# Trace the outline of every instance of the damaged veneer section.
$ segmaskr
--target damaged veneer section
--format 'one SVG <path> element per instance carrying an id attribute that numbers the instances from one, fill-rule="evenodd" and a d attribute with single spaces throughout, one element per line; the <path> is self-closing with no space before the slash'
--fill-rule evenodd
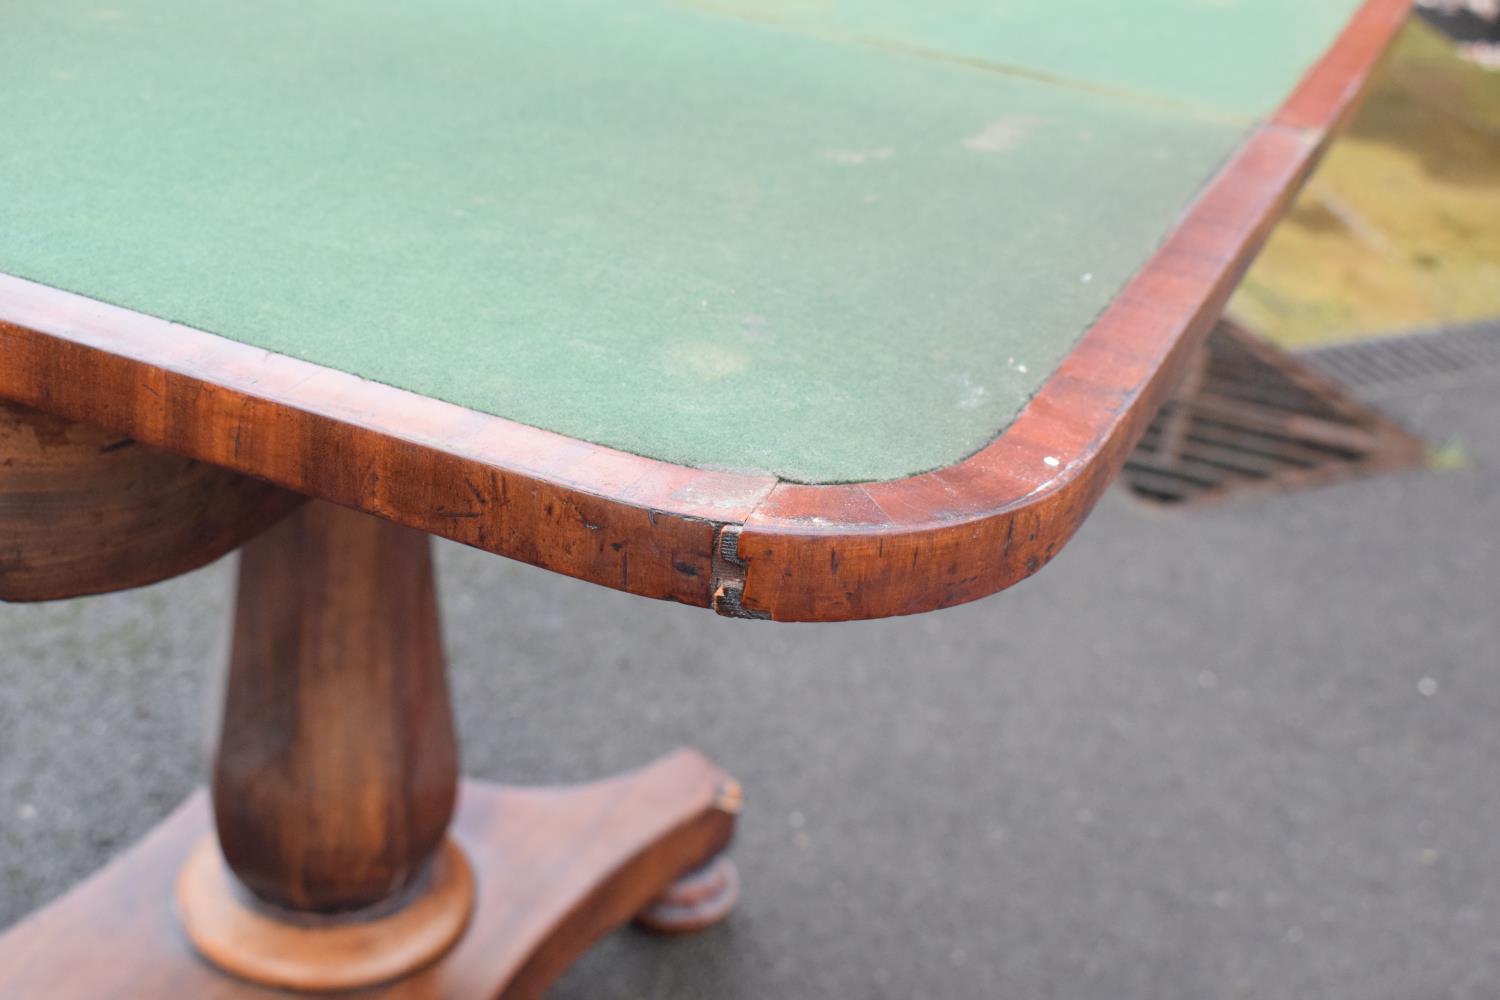
<path id="1" fill-rule="evenodd" d="M 723 525 L 716 535 L 713 562 L 713 610 L 721 616 L 762 620 L 771 618 L 770 612 L 749 610 L 744 607 L 743 600 L 746 572 L 746 566 L 739 556 L 739 541 L 743 525 Z"/>

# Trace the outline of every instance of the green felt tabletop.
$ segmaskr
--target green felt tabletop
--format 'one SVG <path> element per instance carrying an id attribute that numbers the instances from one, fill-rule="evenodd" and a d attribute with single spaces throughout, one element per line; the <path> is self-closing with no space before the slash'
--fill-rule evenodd
<path id="1" fill-rule="evenodd" d="M 0 270 L 447 401 L 632 452 L 699 467 L 763 471 L 810 483 L 892 478 L 949 464 L 981 447 L 1007 425 L 1251 128 L 1331 42 L 1358 0 L 971 0 L 669 4 L 644 0 L 242 0 L 0 1 Z"/>
<path id="2" fill-rule="evenodd" d="M 1323 52 L 1360 3 L 1356 0 L 951 0 L 696 0 L 693 6 L 852 44 L 858 44 L 996 71 L 1022 73 L 1057 83 L 1158 101 L 1167 105 L 1230 116 L 1262 116 L 1278 106 L 1294 80 Z"/>

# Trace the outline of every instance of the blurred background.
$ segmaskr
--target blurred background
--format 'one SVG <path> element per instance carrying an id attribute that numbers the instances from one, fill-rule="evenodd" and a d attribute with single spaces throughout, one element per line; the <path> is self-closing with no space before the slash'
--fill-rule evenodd
<path id="1" fill-rule="evenodd" d="M 1432 2 L 1408 25 L 1353 127 L 1330 153 L 1234 299 L 1227 324 L 1092 520 L 1046 572 L 999 597 L 921 618 L 828 626 L 769 626 L 631 598 L 443 542 L 438 545 L 446 625 L 467 772 L 517 782 L 591 779 L 690 742 L 741 777 L 749 798 L 736 851 L 747 890 L 728 925 L 675 942 L 622 931 L 572 969 L 554 995 L 571 998 L 1389 998 L 1495 998 L 1500 985 L 1500 455 L 1500 88 L 1493 4 Z M 234 560 L 161 585 L 89 600 L 0 610 L 0 927 L 49 899 L 141 835 L 200 781 L 213 729 Z"/>
<path id="2" fill-rule="evenodd" d="M 1357 337 L 1470 323 L 1500 316 L 1500 61 L 1489 54 L 1500 49 L 1500 21 L 1494 0 L 1426 0 L 1397 41 L 1352 127 L 1343 134 L 1269 244 L 1232 303 L 1231 313 L 1280 345 L 1306 347 Z M 1456 41 L 1446 31 L 1463 40 L 1493 35 L 1495 42 Z"/>

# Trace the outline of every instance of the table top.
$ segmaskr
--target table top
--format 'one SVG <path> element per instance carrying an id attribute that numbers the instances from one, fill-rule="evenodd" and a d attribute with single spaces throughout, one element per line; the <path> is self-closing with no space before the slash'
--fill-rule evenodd
<path id="1" fill-rule="evenodd" d="M 428 3 L 57 2 L 9 11 L 0 45 L 0 274 L 0 316 L 27 348 L 7 359 L 0 394 L 76 413 L 229 466 L 621 589 L 705 603 L 753 559 L 745 546 L 725 554 L 718 531 L 782 517 L 797 484 L 865 484 L 857 495 L 826 488 L 791 518 L 797 535 L 900 522 L 900 511 L 858 512 L 873 486 L 949 473 L 1018 435 L 1092 337 L 1214 200 L 1256 192 L 1220 232 L 1196 292 L 1173 289 L 1191 315 L 1159 317 L 1160 339 L 1106 367 L 1114 422 L 1102 438 L 1076 401 L 1032 435 L 1034 469 L 940 515 L 942 524 L 985 517 L 1055 488 L 1102 454 L 1191 325 L 1316 153 L 1406 7 L 1394 0 L 1091 1 L 927 4 L 556 0 Z M 601 505 L 580 523 L 651 540 L 636 562 L 670 567 L 678 545 L 698 570 L 673 583 L 615 578 L 615 559 L 550 554 L 564 532 L 557 517 L 505 515 L 507 474 Z M 164 402 L 123 387 L 70 403 L 53 375 L 74 349 L 154 371 L 172 392 Z M 861 617 L 970 599 L 968 583 L 943 596 L 781 609 L 781 617 Z M 340 469 L 389 460 L 393 443 L 432 453 L 380 487 Z M 664 539 L 655 514 L 711 524 L 713 541 Z M 183 398 L 183 384 L 271 405 L 214 409 Z M 441 522 L 449 494 L 469 494 L 480 527 Z M 278 420 L 312 420 L 327 439 L 293 448 Z M 333 470 L 309 470 L 309 457 L 331 446 Z"/>

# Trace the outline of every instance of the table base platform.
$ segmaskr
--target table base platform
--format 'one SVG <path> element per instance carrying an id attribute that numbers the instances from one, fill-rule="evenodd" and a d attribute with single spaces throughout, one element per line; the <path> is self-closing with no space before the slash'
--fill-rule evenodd
<path id="1" fill-rule="evenodd" d="M 391 983 L 338 995 L 363 998 L 525 998 L 538 996 L 596 939 L 634 918 L 656 931 L 695 930 L 728 915 L 739 883 L 728 860 L 716 857 L 729 839 L 741 797 L 735 781 L 695 751 L 681 749 L 637 771 L 591 784 L 529 789 L 465 780 L 451 834 L 475 872 L 476 903 L 470 923 L 453 949 L 421 971 Z M 13 1000 L 73 998 L 235 1000 L 289 996 L 288 991 L 238 980 L 201 958 L 188 941 L 172 902 L 179 874 L 195 846 L 214 829 L 208 796 L 199 791 L 138 844 L 67 894 L 0 937 L 0 995 Z M 307 940 L 314 948 L 319 927 L 309 927 Z"/>

